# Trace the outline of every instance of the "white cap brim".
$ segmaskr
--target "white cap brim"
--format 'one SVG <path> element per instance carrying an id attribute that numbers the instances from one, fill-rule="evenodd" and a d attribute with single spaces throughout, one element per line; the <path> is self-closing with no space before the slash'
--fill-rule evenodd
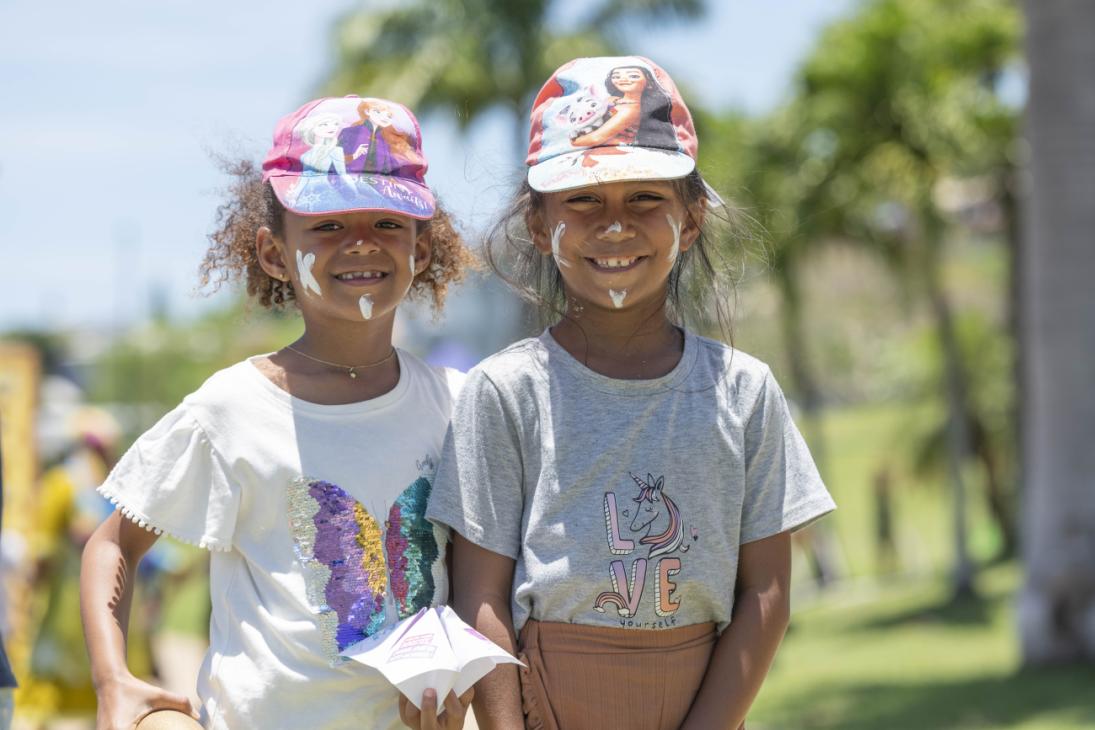
<path id="1" fill-rule="evenodd" d="M 622 145 L 583 149 L 553 157 L 529 168 L 528 173 L 529 186 L 540 192 L 553 192 L 606 183 L 639 180 L 670 180 L 684 177 L 695 169 L 695 159 L 680 151 Z"/>

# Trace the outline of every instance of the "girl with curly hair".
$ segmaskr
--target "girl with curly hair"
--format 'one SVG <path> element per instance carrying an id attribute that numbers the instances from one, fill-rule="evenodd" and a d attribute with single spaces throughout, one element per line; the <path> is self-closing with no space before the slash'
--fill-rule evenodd
<path id="1" fill-rule="evenodd" d="M 303 336 L 273 353 L 257 355 L 215 374 L 134 443 L 99 489 L 118 508 L 97 530 L 85 549 L 81 582 L 82 611 L 99 703 L 98 728 L 127 728 L 154 711 L 168 709 L 196 715 L 185 698 L 169 694 L 131 675 L 125 661 L 126 628 L 137 564 L 162 532 L 211 550 L 211 643 L 198 679 L 202 725 L 218 729 L 292 727 L 325 728 L 462 727 L 469 698 L 423 696 L 420 712 L 378 673 L 341 655 L 342 651 L 404 617 L 447 600 L 446 531 L 423 518 L 460 374 L 430 366 L 391 344 L 396 308 L 406 297 L 425 296 L 440 310 L 449 285 L 460 279 L 471 256 L 425 183 L 420 133 L 410 110 L 388 101 L 393 120 L 412 145 L 416 164 L 352 174 L 313 159 L 319 126 L 329 140 L 357 118 L 358 98 L 330 98 L 310 102 L 280 121 L 261 173 L 249 162 L 236 163 L 230 199 L 221 206 L 201 272 L 204 285 L 237 278 L 263 307 L 296 306 L 305 323 Z M 296 193 L 307 183 L 307 199 Z"/>

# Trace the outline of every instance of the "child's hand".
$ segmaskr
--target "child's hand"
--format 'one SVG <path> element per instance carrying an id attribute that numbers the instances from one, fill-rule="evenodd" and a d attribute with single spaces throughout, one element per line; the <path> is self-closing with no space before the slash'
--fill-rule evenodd
<path id="1" fill-rule="evenodd" d="M 96 725 L 97 730 L 131 730 L 140 719 L 153 710 L 168 709 L 177 710 L 198 719 L 187 697 L 169 692 L 130 676 L 100 687 L 98 694 L 98 705 Z"/>
<path id="2" fill-rule="evenodd" d="M 435 690 L 427 689 L 423 694 L 421 711 L 401 694 L 399 699 L 400 717 L 404 724 L 415 730 L 462 730 L 467 709 L 474 696 L 474 688 L 472 688 L 459 698 L 451 691 L 444 701 L 445 711 L 438 717 L 436 712 L 437 700 Z"/>

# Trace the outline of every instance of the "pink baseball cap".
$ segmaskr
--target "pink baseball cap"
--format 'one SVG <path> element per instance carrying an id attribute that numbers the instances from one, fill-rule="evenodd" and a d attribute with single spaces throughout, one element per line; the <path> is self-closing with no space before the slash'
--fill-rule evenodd
<path id="1" fill-rule="evenodd" d="M 683 178 L 696 168 L 697 140 L 692 118 L 670 76 L 652 61 L 639 56 L 577 58 L 560 67 L 541 89 L 533 105 L 528 156 L 528 183 L 539 192 L 551 192 L 603 183 L 631 180 Z"/>
<path id="2" fill-rule="evenodd" d="M 389 211 L 420 219 L 432 218 L 436 200 L 423 179 L 429 165 L 423 153 L 419 125 L 413 114 L 403 105 L 383 99 L 348 96 L 313 100 L 280 120 L 275 129 L 273 143 L 263 164 L 263 180 L 270 183 L 279 201 L 288 209 L 298 214 L 309 215 L 358 211 Z"/>

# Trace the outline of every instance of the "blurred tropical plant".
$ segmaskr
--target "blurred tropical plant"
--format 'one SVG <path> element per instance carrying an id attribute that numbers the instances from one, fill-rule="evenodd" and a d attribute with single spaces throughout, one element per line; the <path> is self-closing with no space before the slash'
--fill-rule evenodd
<path id="1" fill-rule="evenodd" d="M 939 391 L 948 407 L 942 442 L 937 431 L 924 435 L 930 444 L 941 445 L 954 499 L 955 594 L 972 592 L 973 567 L 967 549 L 964 461 L 971 456 L 994 466 L 1014 455 L 1012 430 L 990 441 L 986 418 L 975 394 L 980 380 L 1002 377 L 996 370 L 985 372 L 964 351 L 955 321 L 953 294 L 944 283 L 947 240 L 972 233 L 970 210 L 992 206 L 1009 253 L 1014 254 L 1018 231 L 1014 193 L 1017 108 L 1000 94 L 1001 80 L 1013 68 L 1019 53 L 1021 17 L 1011 0 L 873 0 L 826 29 L 800 70 L 795 95 L 789 103 L 764 118 L 743 123 L 733 114 L 724 126 L 738 132 L 736 139 L 705 137 L 705 153 L 721 185 L 749 210 L 766 234 L 772 276 L 780 295 L 780 321 L 792 383 L 809 423 L 818 421 L 822 390 L 812 362 L 811 345 L 804 323 L 803 273 L 826 243 L 852 244 L 877 256 L 894 275 L 895 291 L 903 302 L 924 301 L 931 315 L 940 363 Z M 994 467 L 986 492 L 1005 538 L 1005 551 L 1015 549 L 1010 490 L 996 477 L 1012 470 Z"/>
<path id="2" fill-rule="evenodd" d="M 1010 171 L 1017 111 L 1000 97 L 996 83 L 1019 54 L 1021 16 L 1010 0 L 876 0 L 826 30 L 800 73 L 798 100 L 812 130 L 801 142 L 822 138 L 831 150 L 832 168 L 848 172 L 837 180 L 819 175 L 818 182 L 853 194 L 844 202 L 824 199 L 818 220 L 823 231 L 829 222 L 872 246 L 885 245 L 899 251 L 903 274 L 931 311 L 943 366 L 943 396 L 948 409 L 946 449 L 949 478 L 953 492 L 955 561 L 952 580 L 956 596 L 973 593 L 973 565 L 967 547 L 967 500 L 963 463 L 973 453 L 971 369 L 962 352 L 956 328 L 953 301 L 943 279 L 946 240 L 954 228 L 938 198 L 944 182 L 952 179 Z"/>
<path id="3" fill-rule="evenodd" d="M 463 130 L 490 108 L 502 107 L 514 118 L 515 148 L 523 158 L 526 141 L 523 120 L 535 92 L 559 65 L 578 56 L 614 55 L 625 52 L 617 32 L 626 21 L 698 17 L 704 10 L 705 0 L 604 0 L 582 4 L 583 14 L 571 22 L 561 21 L 561 2 L 548 0 L 412 0 L 398 4 L 352 11 L 334 25 L 338 61 L 325 90 L 338 95 L 368 88 L 370 94 L 396 100 L 424 114 L 436 110 L 452 112 Z"/>
<path id="4" fill-rule="evenodd" d="M 151 321 L 127 332 L 90 364 L 87 381 L 89 401 L 112 404 L 124 421 L 122 425 L 130 436 L 143 431 L 197 388 L 214 372 L 255 354 L 275 350 L 297 337 L 303 325 L 295 314 L 269 312 L 249 305 L 241 298 L 232 306 L 212 312 L 192 321 L 176 322 L 163 319 Z"/>

